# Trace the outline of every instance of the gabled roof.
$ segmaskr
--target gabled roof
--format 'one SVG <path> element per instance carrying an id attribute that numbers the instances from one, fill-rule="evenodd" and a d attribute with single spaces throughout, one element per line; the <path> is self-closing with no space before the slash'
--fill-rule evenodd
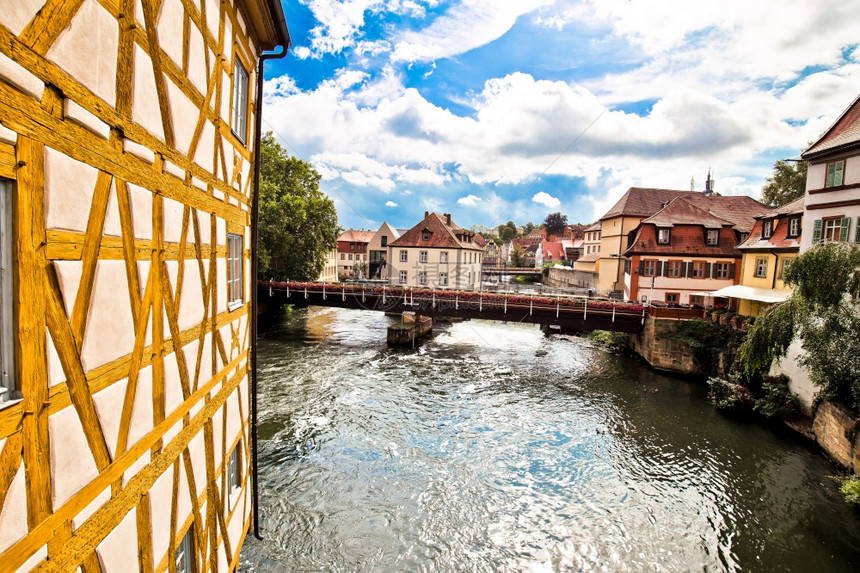
<path id="1" fill-rule="evenodd" d="M 860 96 L 858 96 L 823 135 L 817 141 L 801 154 L 801 159 L 810 160 L 833 153 L 837 153 L 860 147 Z"/>
<path id="2" fill-rule="evenodd" d="M 369 231 L 349 229 L 340 235 L 337 239 L 337 241 L 348 242 L 352 242 L 369 243 L 375 234 L 375 231 Z"/>
<path id="3" fill-rule="evenodd" d="M 741 195 L 735 196 L 727 196 L 694 192 L 683 198 L 699 208 L 717 217 L 731 222 L 736 230 L 743 232 L 749 232 L 752 228 L 756 217 L 768 213 L 771 208 L 748 196 Z"/>
<path id="4" fill-rule="evenodd" d="M 658 212 L 642 221 L 642 224 L 652 224 L 658 227 L 672 227 L 676 225 L 700 225 L 710 229 L 719 229 L 725 226 L 733 226 L 733 222 L 721 218 L 696 206 L 685 197 L 676 197 Z"/>
<path id="5" fill-rule="evenodd" d="M 566 258 L 563 245 L 559 242 L 544 241 L 541 245 L 543 252 L 544 259 L 558 261 Z"/>
<path id="6" fill-rule="evenodd" d="M 769 213 L 755 218 L 763 218 L 778 217 L 788 215 L 802 214 L 804 212 L 805 202 L 805 196 L 801 196 L 801 197 L 792 202 L 777 208 L 775 208 Z"/>
<path id="7" fill-rule="evenodd" d="M 686 191 L 663 189 L 631 187 L 619 200 L 600 220 L 608 219 L 613 217 L 622 216 L 649 217 L 658 211 L 667 203 L 677 197 L 694 193 L 690 191 Z M 595 230 L 591 228 L 587 230 Z"/>
<path id="8" fill-rule="evenodd" d="M 600 221 L 598 221 L 587 228 L 586 227 L 585 232 L 589 232 L 600 231 L 601 229 L 601 225 Z"/>
<path id="9" fill-rule="evenodd" d="M 803 215 L 805 198 L 804 196 L 786 205 L 771 210 L 769 214 L 758 218 L 748 238 L 738 246 L 739 250 L 745 251 L 764 250 L 799 250 L 800 244 L 800 236 L 794 237 L 788 237 L 789 224 L 786 222 L 796 215 Z M 770 219 L 783 219 L 778 221 L 770 237 L 762 237 L 764 221 Z"/>
<path id="10" fill-rule="evenodd" d="M 388 246 L 395 247 L 418 247 L 464 249 L 480 251 L 481 247 L 476 244 L 459 240 L 456 235 L 464 235 L 473 236 L 473 232 L 464 230 L 452 222 L 448 226 L 447 219 L 436 213 L 428 213 L 423 220 L 404 233 Z M 423 235 L 425 230 L 430 232 L 429 240 L 424 240 Z"/>

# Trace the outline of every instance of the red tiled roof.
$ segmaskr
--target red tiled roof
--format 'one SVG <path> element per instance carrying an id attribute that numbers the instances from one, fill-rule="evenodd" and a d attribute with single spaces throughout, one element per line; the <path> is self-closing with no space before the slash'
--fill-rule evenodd
<path id="1" fill-rule="evenodd" d="M 802 159 L 814 159 L 832 152 L 836 152 L 860 146 L 860 96 L 858 96 L 829 129 L 811 146 L 800 155 Z"/>
<path id="2" fill-rule="evenodd" d="M 707 195 L 695 192 L 683 198 L 697 207 L 717 217 L 731 222 L 736 230 L 743 232 L 749 232 L 753 226 L 755 217 L 767 214 L 772 209 L 748 196 L 741 195 L 737 196 Z"/>
<path id="3" fill-rule="evenodd" d="M 457 238 L 457 235 L 468 237 L 473 237 L 474 233 L 464 230 L 452 222 L 448 225 L 445 218 L 436 213 L 429 213 L 422 221 L 404 233 L 397 239 L 388 245 L 392 247 L 416 247 L 466 249 L 479 251 L 483 249 L 476 244 Z M 431 232 L 428 240 L 423 240 L 424 230 Z"/>
<path id="4" fill-rule="evenodd" d="M 743 251 L 760 250 L 799 250 L 801 237 L 788 237 L 789 224 L 788 220 L 803 213 L 804 197 L 801 198 L 780 208 L 774 209 L 766 216 L 758 218 L 749 236 L 738 248 Z M 764 221 L 772 218 L 777 220 L 771 236 L 767 238 L 762 237 Z"/>
<path id="5" fill-rule="evenodd" d="M 565 253 L 563 245 L 559 242 L 554 242 L 544 241 L 541 246 L 543 250 L 543 255 L 545 260 L 559 261 L 565 259 Z"/>
<path id="6" fill-rule="evenodd" d="M 358 242 L 369 243 L 375 234 L 375 232 L 350 229 L 340 235 L 337 239 L 337 241 L 346 242 Z"/>
<path id="7" fill-rule="evenodd" d="M 656 254 L 682 256 L 731 256 L 740 257 L 740 252 L 736 250 L 737 241 L 734 230 L 728 223 L 719 230 L 719 240 L 717 245 L 706 245 L 706 232 L 701 224 L 676 224 L 671 228 L 669 244 L 657 244 L 657 228 L 654 224 L 642 222 L 637 229 L 634 240 L 624 254 L 628 256 L 640 254 Z"/>
<path id="8" fill-rule="evenodd" d="M 586 228 L 584 232 L 589 232 L 600 231 L 601 229 L 601 225 L 599 221 Z"/>
<path id="9" fill-rule="evenodd" d="M 756 218 L 766 218 L 770 216 L 801 214 L 804 212 L 805 202 L 805 196 L 801 196 L 801 197 L 785 205 L 774 209 L 770 214 L 761 216 Z"/>
<path id="10" fill-rule="evenodd" d="M 581 257 L 577 260 L 584 262 L 592 262 L 596 261 L 600 259 L 600 253 L 598 252 L 592 252 Z"/>
<path id="11" fill-rule="evenodd" d="M 700 225 L 708 229 L 721 229 L 724 225 L 733 226 L 732 222 L 721 218 L 696 206 L 685 197 L 677 197 L 655 214 L 643 220 L 641 224 L 652 224 L 658 227 L 672 227 L 676 225 Z"/>
<path id="12" fill-rule="evenodd" d="M 607 213 L 600 220 L 621 216 L 649 217 L 658 211 L 667 203 L 676 197 L 691 194 L 697 192 L 663 189 L 631 187 Z"/>

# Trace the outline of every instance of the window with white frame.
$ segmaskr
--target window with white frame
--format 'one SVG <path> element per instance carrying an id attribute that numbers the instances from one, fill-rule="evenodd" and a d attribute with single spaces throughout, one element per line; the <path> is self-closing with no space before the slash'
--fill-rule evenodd
<path id="1" fill-rule="evenodd" d="M 762 238 L 767 238 L 771 237 L 772 233 L 773 225 L 773 220 L 767 220 L 763 222 Z"/>
<path id="2" fill-rule="evenodd" d="M 789 268 L 793 260 L 794 259 L 786 259 L 782 261 L 780 276 L 780 278 L 783 278 L 787 269 Z"/>
<path id="3" fill-rule="evenodd" d="M 678 278 L 682 276 L 683 265 L 682 261 L 669 261 L 666 263 L 668 265 L 667 276 L 675 278 Z"/>
<path id="4" fill-rule="evenodd" d="M 346 255 L 345 253 L 341 253 L 340 256 L 341 260 L 346 260 Z"/>
<path id="5" fill-rule="evenodd" d="M 422 240 L 427 241 L 431 240 L 430 239 L 430 232 L 428 231 L 423 231 L 422 236 Z"/>
<path id="6" fill-rule="evenodd" d="M 420 271 L 418 274 L 418 281 L 420 285 L 426 285 L 427 283 L 427 273 L 424 271 Z"/>
<path id="7" fill-rule="evenodd" d="M 233 309 L 240 305 L 243 301 L 243 258 L 242 254 L 243 246 L 243 237 L 237 234 L 227 233 L 227 240 L 228 251 L 227 256 L 227 292 L 228 308 Z"/>
<path id="8" fill-rule="evenodd" d="M 228 460 L 227 475 L 227 485 L 229 502 L 230 506 L 234 505 L 242 488 L 241 444 L 237 444 L 231 453 Z"/>
<path id="9" fill-rule="evenodd" d="M 12 183 L 0 179 L 0 296 L 2 296 L 2 306 L 0 306 L 0 405 L 20 397 L 16 391 L 14 360 L 14 325 L 13 226 L 12 199 Z"/>
<path id="10" fill-rule="evenodd" d="M 176 548 L 174 557 L 176 573 L 194 573 L 196 570 L 194 552 L 193 527 L 189 528 Z"/>
<path id="11" fill-rule="evenodd" d="M 756 258 L 755 271 L 755 277 L 760 278 L 766 278 L 767 274 L 767 258 Z"/>
<path id="12" fill-rule="evenodd" d="M 247 132 L 248 106 L 249 77 L 248 73 L 237 57 L 234 64 L 233 93 L 232 127 L 233 132 L 243 144 L 246 142 Z"/>
<path id="13" fill-rule="evenodd" d="M 447 286 L 448 284 L 448 274 L 444 272 L 439 274 L 439 282 L 440 286 Z"/>
<path id="14" fill-rule="evenodd" d="M 440 254 L 440 263 L 448 263 L 448 252 L 446 251 L 441 251 Z"/>
<path id="15" fill-rule="evenodd" d="M 669 244 L 670 240 L 670 229 L 666 228 L 659 228 L 658 233 L 657 240 L 658 244 Z"/>
<path id="16" fill-rule="evenodd" d="M 842 217 L 837 217 L 839 218 L 825 219 L 824 221 L 822 238 L 824 241 L 831 242 L 839 241 L 841 236 L 842 222 Z"/>
<path id="17" fill-rule="evenodd" d="M 798 217 L 794 217 L 789 220 L 789 224 L 788 237 L 795 237 L 799 236 L 801 228 L 801 219 Z"/>
<path id="18" fill-rule="evenodd" d="M 843 183 L 844 159 L 839 161 L 828 163 L 826 176 L 825 187 L 830 187 L 841 186 Z"/>
<path id="19" fill-rule="evenodd" d="M 719 229 L 708 229 L 707 232 L 707 236 L 706 241 L 707 245 L 718 245 L 719 241 Z"/>
<path id="20" fill-rule="evenodd" d="M 404 250 L 400 250 L 400 254 L 399 256 L 400 262 L 407 262 L 408 260 L 408 251 Z"/>
<path id="21" fill-rule="evenodd" d="M 426 251 L 419 251 L 419 262 L 424 263 L 426 263 L 428 259 L 428 252 Z"/>
<path id="22" fill-rule="evenodd" d="M 690 272 L 692 278 L 705 278 L 706 264 L 705 262 L 692 262 L 692 268 Z"/>
<path id="23" fill-rule="evenodd" d="M 406 284 L 408 276 L 407 271 L 400 271 L 399 276 L 399 283 L 402 284 Z"/>
<path id="24" fill-rule="evenodd" d="M 642 276 L 655 276 L 657 267 L 657 260 L 643 260 L 642 263 Z"/>
<path id="25" fill-rule="evenodd" d="M 716 267 L 715 278 L 720 279 L 725 279 L 729 278 L 729 263 L 715 263 Z"/>

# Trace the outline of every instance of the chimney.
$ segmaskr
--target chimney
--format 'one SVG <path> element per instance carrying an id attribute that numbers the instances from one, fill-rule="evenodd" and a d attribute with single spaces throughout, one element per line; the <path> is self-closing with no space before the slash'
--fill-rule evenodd
<path id="1" fill-rule="evenodd" d="M 451 225 L 451 215 L 450 213 L 446 213 L 444 214 L 446 225 L 450 227 Z"/>
<path id="2" fill-rule="evenodd" d="M 425 211 L 425 215 L 424 218 L 427 219 L 425 218 L 429 217 L 429 213 L 430 214 L 429 211 Z"/>

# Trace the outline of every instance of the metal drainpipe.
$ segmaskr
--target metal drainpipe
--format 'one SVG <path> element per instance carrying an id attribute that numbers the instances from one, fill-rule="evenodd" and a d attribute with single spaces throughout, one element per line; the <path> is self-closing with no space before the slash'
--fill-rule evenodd
<path id="1" fill-rule="evenodd" d="M 290 45 L 289 35 L 287 36 L 277 52 L 263 53 L 258 60 L 255 114 L 254 177 L 251 216 L 251 274 L 253 286 L 251 292 L 251 337 L 250 360 L 250 394 L 252 478 L 253 520 L 254 536 L 262 541 L 259 525 L 259 500 L 257 418 L 257 324 L 258 293 L 257 284 L 258 262 L 258 221 L 260 168 L 261 120 L 264 71 L 265 61 L 273 59 L 280 59 L 286 56 Z"/>

